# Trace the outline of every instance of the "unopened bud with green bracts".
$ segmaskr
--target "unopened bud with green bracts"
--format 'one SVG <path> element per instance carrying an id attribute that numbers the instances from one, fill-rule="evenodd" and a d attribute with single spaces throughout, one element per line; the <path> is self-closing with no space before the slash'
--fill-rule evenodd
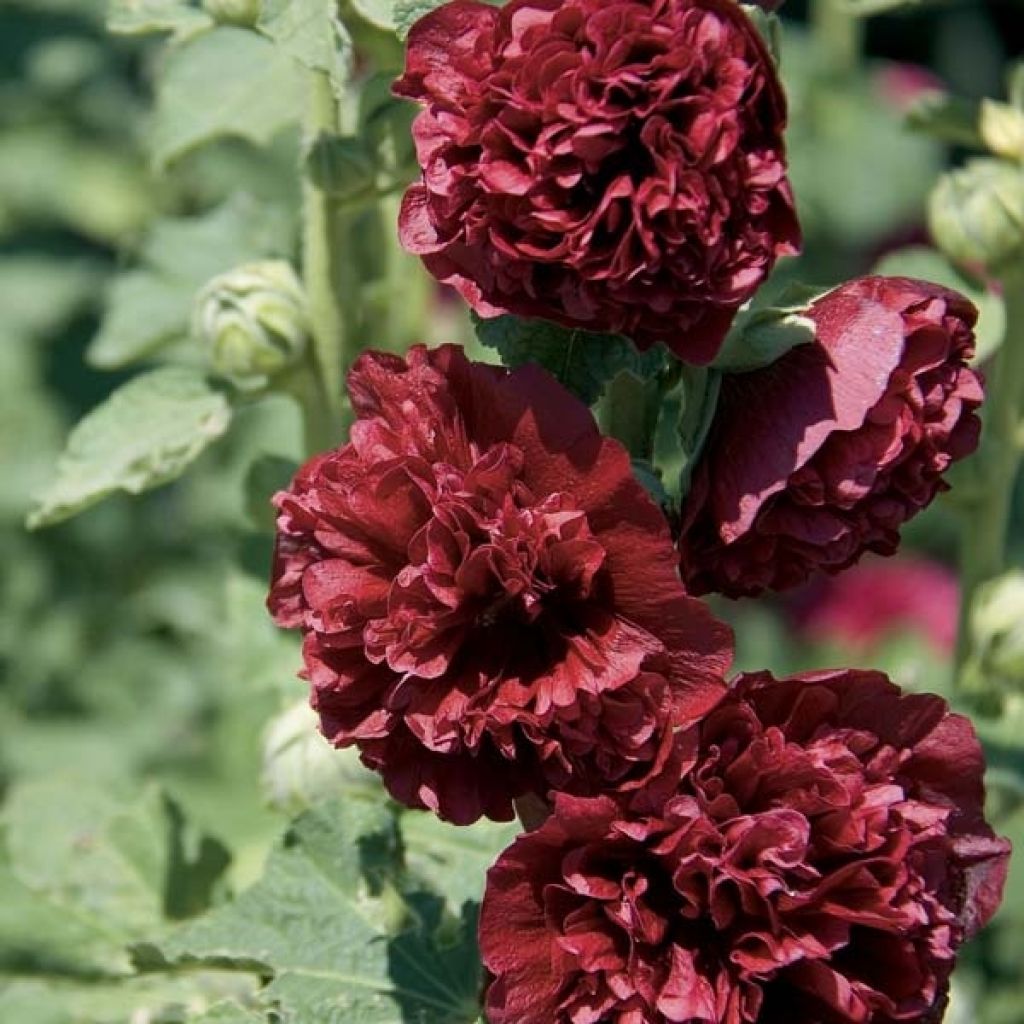
<path id="1" fill-rule="evenodd" d="M 192 331 L 205 344 L 212 370 L 242 388 L 256 390 L 266 387 L 270 379 L 301 361 L 309 343 L 310 327 L 305 292 L 293 268 L 285 261 L 268 260 L 242 265 L 209 281 L 196 296 Z"/>
<path id="2" fill-rule="evenodd" d="M 1024 261 L 1024 165 L 996 158 L 978 158 L 968 162 L 964 167 L 943 176 L 933 192 L 929 204 L 929 225 L 936 244 L 954 264 L 997 277 Z"/>
<path id="3" fill-rule="evenodd" d="M 964 683 L 969 690 L 982 690 L 1004 695 L 1013 691 L 1024 693 L 1024 572 L 1012 570 L 979 588 L 970 611 L 971 658 L 966 667 Z"/>

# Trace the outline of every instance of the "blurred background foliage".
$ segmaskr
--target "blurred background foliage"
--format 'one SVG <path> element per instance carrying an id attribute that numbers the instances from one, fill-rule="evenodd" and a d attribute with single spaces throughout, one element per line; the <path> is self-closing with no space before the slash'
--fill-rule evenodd
<path id="1" fill-rule="evenodd" d="M 155 70 L 166 57 L 159 39 L 109 34 L 104 0 L 0 0 L 0 454 L 5 478 L 0 493 L 0 1005 L 1 1024 L 86 1024 L 250 1020 L 251 976 L 217 970 L 132 976 L 123 947 L 252 883 L 288 817 L 341 789 L 368 785 L 350 759 L 326 750 L 303 711 L 295 639 L 274 631 L 262 608 L 270 552 L 269 514 L 260 500 L 302 455 L 299 414 L 284 398 L 237 409 L 230 433 L 173 485 L 136 498 L 118 496 L 44 532 L 24 531 L 33 496 L 48 483 L 70 426 L 127 379 L 125 364 L 194 363 L 185 320 L 192 294 L 213 274 L 247 258 L 294 255 L 298 178 L 297 130 L 287 120 L 184 151 L 169 170 L 155 164 L 153 128 Z M 809 31 L 805 4 L 787 3 L 783 68 L 790 94 L 792 175 L 807 238 L 806 254 L 782 275 L 826 284 L 867 271 L 897 251 L 927 243 L 924 207 L 937 175 L 962 153 L 905 127 L 905 113 L 922 90 L 939 85 L 963 97 L 1002 96 L 1005 63 L 1024 49 L 1024 2 L 922 2 L 863 22 L 865 60 L 850 68 Z M 913 524 L 901 559 L 874 564 L 783 602 L 723 604 L 719 611 L 737 626 L 740 667 L 783 671 L 850 663 L 886 669 L 903 684 L 946 693 L 956 620 L 955 537 L 948 505 L 941 501 Z M 1018 854 L 1003 910 L 996 924 L 964 955 L 948 1020 L 961 1024 L 1022 1024 L 1024 1015 L 1024 861 Z M 980 723 L 991 750 L 993 814 L 1024 851 L 1023 767 L 1011 752 L 1024 723 L 1023 693 L 1009 698 L 1002 718 Z M 472 337 L 462 314 L 439 299 L 428 340 Z M 438 868 L 418 818 L 404 832 L 410 858 L 425 877 Z M 397 59 L 366 27 L 383 74 Z M 1017 502 L 1016 552 L 1024 555 L 1024 504 Z M 479 874 L 489 847 L 460 852 Z M 378 261 L 369 224 L 365 264 Z"/>

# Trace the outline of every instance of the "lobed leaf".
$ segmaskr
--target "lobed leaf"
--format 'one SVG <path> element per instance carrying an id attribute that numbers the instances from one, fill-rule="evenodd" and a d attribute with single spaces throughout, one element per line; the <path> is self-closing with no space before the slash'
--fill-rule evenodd
<path id="1" fill-rule="evenodd" d="M 534 362 L 550 372 L 568 389 L 590 406 L 598 400 L 611 380 L 620 372 L 627 371 L 641 378 L 652 377 L 665 367 L 665 352 L 659 347 L 640 353 L 626 337 L 566 328 L 547 321 L 525 319 L 509 315 L 488 319 L 473 316 L 476 334 L 482 344 L 497 350 L 505 366 L 513 368 Z"/>
<path id="2" fill-rule="evenodd" d="M 73 430 L 57 466 L 56 477 L 27 519 L 32 530 L 65 520 L 118 491 L 137 494 L 176 479 L 212 442 L 225 432 L 232 416 L 226 396 L 212 388 L 196 370 L 167 367 L 139 376 L 118 389 L 105 402 L 91 411 Z"/>
<path id="3" fill-rule="evenodd" d="M 431 11 L 441 6 L 446 0 L 394 0 L 392 7 L 392 19 L 399 38 L 404 40 L 415 22 Z"/>
<path id="4" fill-rule="evenodd" d="M 337 0 L 263 0 L 263 8 L 257 27 L 263 32 L 285 53 L 307 68 L 326 73 L 330 78 L 335 92 L 340 98 L 344 93 L 352 58 L 352 39 L 337 14 Z"/>
<path id="5" fill-rule="evenodd" d="M 207 13 L 187 0 L 110 0 L 107 15 L 107 28 L 114 34 L 137 35 L 168 32 L 176 39 L 184 39 L 213 26 L 213 20 Z"/>
<path id="6" fill-rule="evenodd" d="M 385 31 L 394 31 L 396 27 L 394 17 L 394 5 L 392 0 L 351 0 L 354 10 L 367 22 Z"/>
<path id="7" fill-rule="evenodd" d="M 218 27 L 188 41 L 168 54 L 158 85 L 152 131 L 152 158 L 159 169 L 194 149 L 213 140 L 229 136 L 244 138 L 258 145 L 267 145 L 284 126 L 295 122 L 305 100 L 306 83 L 287 46 L 277 46 L 254 32 L 234 27 Z"/>
<path id="8" fill-rule="evenodd" d="M 270 977 L 261 997 L 288 1024 L 398 1024 L 404 1020 L 424 1024 L 470 1024 L 478 1019 L 479 969 L 472 916 L 467 910 L 461 921 L 446 920 L 440 899 L 422 894 L 399 895 L 400 846 L 393 816 L 380 802 L 352 799 L 322 805 L 298 818 L 269 860 L 262 879 L 232 902 L 179 929 L 154 945 L 137 947 L 136 960 L 141 967 L 158 970 L 200 964 L 251 970 Z"/>
<path id="9" fill-rule="evenodd" d="M 6 803 L 3 816 L 12 873 L 24 886 L 72 912 L 82 926 L 89 926 L 108 938 L 136 939 L 162 924 L 166 917 L 176 919 L 200 912 L 210 904 L 212 889 L 230 860 L 224 848 L 206 836 L 192 842 L 180 807 L 154 788 L 132 801 L 76 779 L 56 777 L 17 784 Z"/>

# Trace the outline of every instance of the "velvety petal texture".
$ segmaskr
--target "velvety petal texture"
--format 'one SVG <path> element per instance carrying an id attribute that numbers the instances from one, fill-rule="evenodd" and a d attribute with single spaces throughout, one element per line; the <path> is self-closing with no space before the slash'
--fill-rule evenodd
<path id="1" fill-rule="evenodd" d="M 410 32 L 405 73 L 394 90 L 424 105 L 413 130 L 423 175 L 405 196 L 400 219 L 401 242 L 440 280 L 456 288 L 483 317 L 508 312 L 631 337 L 641 348 L 663 341 L 685 359 L 702 364 L 714 356 L 736 312 L 765 278 L 779 255 L 797 251 L 800 238 L 784 158 L 785 101 L 772 61 L 754 27 L 735 0 L 514 0 L 500 8 L 469 0 L 453 0 L 420 19 Z"/>
<path id="2" fill-rule="evenodd" d="M 577 793 L 635 788 L 664 770 L 676 728 L 689 724 L 718 700 L 731 657 L 731 633 L 682 588 L 665 518 L 634 478 L 625 448 L 601 435 L 588 409 L 547 374 L 533 366 L 513 372 L 468 361 L 458 347 L 416 348 L 405 356 L 365 353 L 350 373 L 349 388 L 357 419 L 348 445 L 312 459 L 274 500 L 279 511 L 277 544 L 269 606 L 278 624 L 304 631 L 304 665 L 324 733 L 336 746 L 357 745 L 366 764 L 380 772 L 392 796 L 408 806 L 429 808 L 453 822 L 511 818 L 514 798 L 529 793 L 544 796 L 551 786 Z"/>
<path id="3" fill-rule="evenodd" d="M 905 695 L 879 673 L 841 671 L 777 680 L 765 673 L 741 677 L 716 709 L 679 739 L 682 774 L 673 790 L 614 798 L 558 796 L 549 820 L 505 850 L 489 873 L 480 926 L 482 957 L 493 978 L 486 997 L 489 1024 L 884 1024 L 940 1021 L 957 947 L 995 913 L 1005 878 L 1010 844 L 996 837 L 983 819 L 982 753 L 971 725 L 934 696 Z"/>
<path id="4" fill-rule="evenodd" d="M 867 550 L 889 556 L 898 548 L 900 527 L 949 486 L 943 478 L 950 465 L 976 449 L 981 425 L 975 412 L 983 400 L 982 380 L 967 364 L 973 353 L 976 311 L 965 297 L 934 284 L 901 278 L 866 277 L 846 283 L 815 302 L 808 313 L 817 326 L 816 342 L 796 347 L 768 368 L 725 377 L 716 417 L 684 511 L 680 548 L 682 573 L 691 592 L 740 596 L 793 587 L 820 571 L 835 573 L 853 564 Z"/>

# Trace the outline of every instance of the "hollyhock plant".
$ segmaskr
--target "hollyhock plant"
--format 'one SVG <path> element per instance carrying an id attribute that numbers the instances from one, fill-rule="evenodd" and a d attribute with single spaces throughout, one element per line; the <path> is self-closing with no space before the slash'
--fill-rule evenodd
<path id="1" fill-rule="evenodd" d="M 738 308 L 752 296 L 780 255 L 796 252 L 800 236 L 784 160 L 785 100 L 769 53 L 739 4 L 728 0 L 514 0 L 500 9 L 485 3 L 455 0 L 422 17 L 410 32 L 405 73 L 396 83 L 395 92 L 424 104 L 413 129 L 423 175 L 405 194 L 400 220 L 401 241 L 440 280 L 455 287 L 484 318 L 508 312 L 598 331 L 625 334 L 643 348 L 663 341 L 685 360 L 703 364 L 713 358 Z"/>
<path id="2" fill-rule="evenodd" d="M 543 796 L 551 785 L 574 793 L 636 786 L 661 769 L 671 748 L 673 728 L 690 722 L 718 699 L 731 655 L 731 635 L 679 582 L 670 532 L 659 509 L 634 479 L 628 454 L 617 442 L 602 437 L 588 409 L 542 370 L 531 366 L 514 372 L 468 361 L 455 345 L 433 350 L 416 347 L 405 357 L 364 353 L 350 374 L 349 389 L 357 418 L 349 444 L 310 460 L 277 498 L 278 539 L 269 605 L 278 624 L 304 630 L 304 662 L 324 734 L 338 746 L 356 745 L 396 799 L 459 823 L 512 816 L 513 798 L 528 793 Z"/>
<path id="3" fill-rule="evenodd" d="M 765 673 L 741 677 L 717 708 L 679 738 L 684 770 L 674 792 L 621 798 L 557 796 L 551 818 L 506 849 L 489 873 L 480 929 L 482 956 L 493 977 L 486 999 L 490 1024 L 851 1024 L 940 1021 L 957 947 L 990 919 L 1000 900 L 1010 846 L 983 821 L 982 752 L 971 725 L 934 696 L 904 695 L 880 673 L 838 671 L 777 680 Z"/>
<path id="4" fill-rule="evenodd" d="M 793 587 L 820 571 L 833 573 L 852 565 L 866 551 L 892 555 L 899 543 L 899 528 L 949 486 L 943 478 L 950 465 L 975 450 L 981 426 L 975 412 L 983 398 L 981 378 L 967 364 L 973 353 L 976 310 L 963 296 L 936 285 L 902 278 L 866 277 L 846 283 L 815 302 L 807 313 L 816 325 L 816 341 L 796 347 L 767 368 L 725 377 L 714 424 L 684 509 L 680 545 L 682 573 L 692 594 L 716 591 L 733 597 Z"/>

